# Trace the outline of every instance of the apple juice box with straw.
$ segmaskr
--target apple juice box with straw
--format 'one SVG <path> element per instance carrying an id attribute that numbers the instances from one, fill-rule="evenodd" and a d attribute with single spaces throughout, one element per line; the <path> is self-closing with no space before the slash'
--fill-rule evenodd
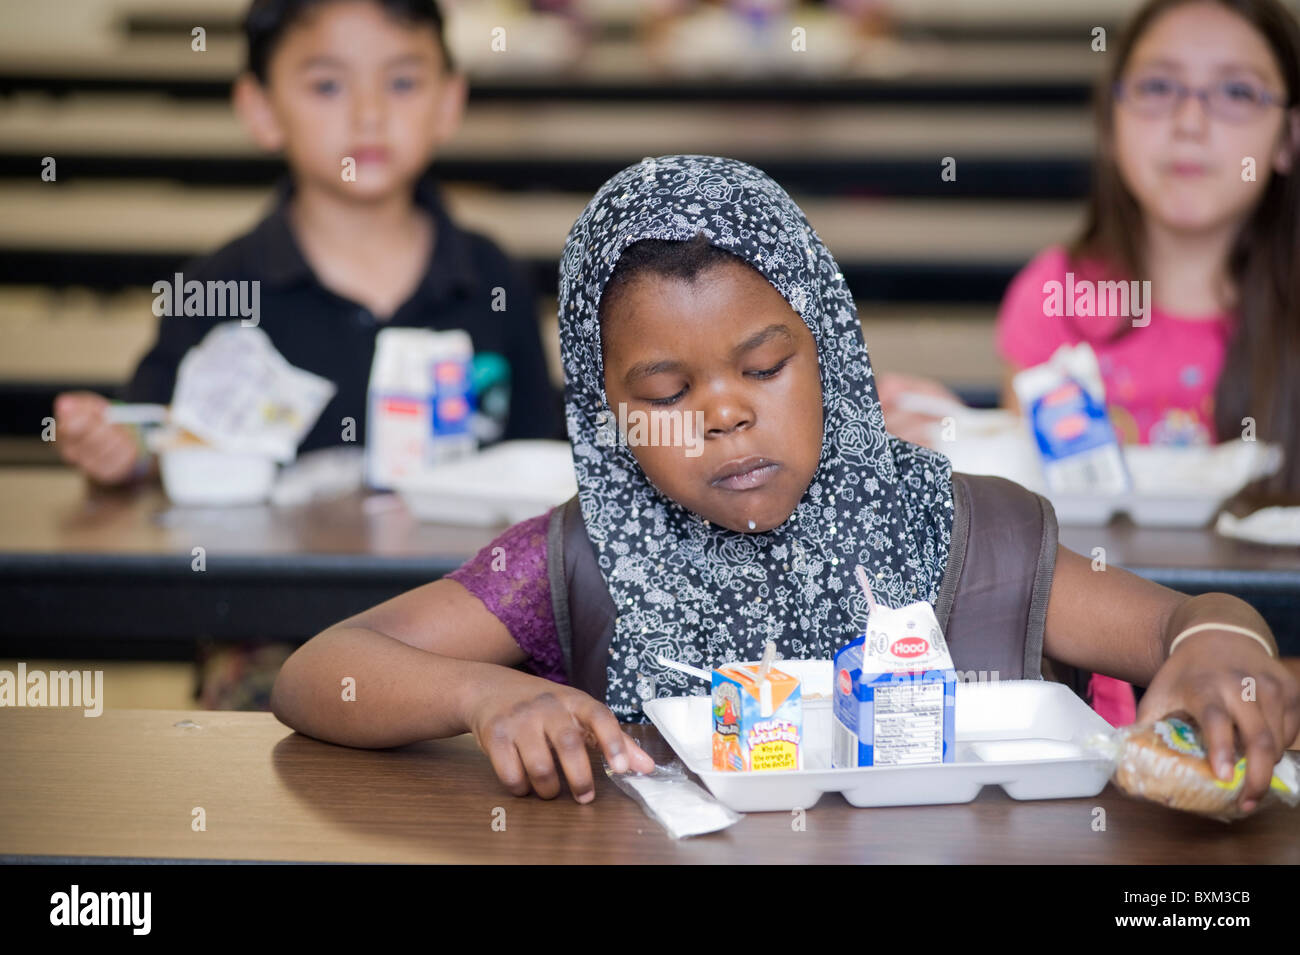
<path id="1" fill-rule="evenodd" d="M 737 771 L 801 770 L 802 699 L 800 681 L 774 666 L 769 669 L 766 680 L 758 680 L 760 663 L 737 663 L 720 666 L 712 671 L 712 765 L 715 770 Z"/>
<path id="2" fill-rule="evenodd" d="M 931 606 L 923 601 L 895 609 L 872 603 L 866 631 L 835 654 L 832 733 L 832 767 L 841 768 L 950 762 L 954 761 L 956 674 L 940 628 Z"/>

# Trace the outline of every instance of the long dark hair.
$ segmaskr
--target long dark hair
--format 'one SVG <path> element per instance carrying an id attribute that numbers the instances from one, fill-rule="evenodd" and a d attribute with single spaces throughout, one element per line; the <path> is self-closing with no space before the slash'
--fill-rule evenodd
<path id="1" fill-rule="evenodd" d="M 1290 498 L 1300 494 L 1300 168 L 1287 175 L 1275 175 L 1231 246 L 1226 269 L 1235 295 L 1235 325 L 1214 397 L 1215 430 L 1219 441 L 1242 436 L 1244 418 L 1254 418 L 1258 440 L 1281 443 L 1286 456 L 1282 471 L 1256 490 Z M 1135 14 L 1121 37 L 1096 95 L 1097 151 L 1092 190 L 1084 228 L 1069 250 L 1073 260 L 1100 260 L 1132 277 L 1145 275 L 1141 208 L 1122 181 L 1113 153 L 1115 86 L 1126 68 L 1136 42 L 1158 18 L 1171 9 L 1199 0 L 1151 0 Z M 1276 0 L 1211 0 L 1246 20 L 1266 39 L 1286 85 L 1285 105 L 1292 108 L 1300 92 L 1300 23 Z M 1127 334 L 1132 326 L 1122 322 L 1115 336 Z"/>

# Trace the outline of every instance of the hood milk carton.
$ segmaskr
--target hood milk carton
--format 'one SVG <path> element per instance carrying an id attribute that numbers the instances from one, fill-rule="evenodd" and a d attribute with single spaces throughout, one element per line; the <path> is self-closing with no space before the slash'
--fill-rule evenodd
<path id="1" fill-rule="evenodd" d="M 839 768 L 952 762 L 954 757 L 956 673 L 931 604 L 919 602 L 895 609 L 872 603 L 865 632 L 836 653 L 834 660 L 834 692 L 832 734 L 832 767 Z"/>

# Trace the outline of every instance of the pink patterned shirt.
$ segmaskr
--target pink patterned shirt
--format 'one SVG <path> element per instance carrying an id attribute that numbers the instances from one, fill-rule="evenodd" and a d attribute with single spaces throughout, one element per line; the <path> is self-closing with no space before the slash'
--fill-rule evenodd
<path id="1" fill-rule="evenodd" d="M 499 618 L 528 657 L 524 667 L 535 675 L 563 684 L 568 683 L 554 619 L 547 565 L 547 533 L 550 516 L 550 511 L 511 526 L 464 564 L 445 576 L 458 582 L 482 601 L 490 613 Z"/>
<path id="2" fill-rule="evenodd" d="M 1069 262 L 1065 249 L 1055 245 L 1041 253 L 1016 276 L 1003 298 L 997 322 L 997 349 L 1006 360 L 1020 368 L 1045 362 L 1060 345 L 1089 341 L 1097 355 L 1113 420 L 1123 443 L 1168 444 L 1215 443 L 1213 397 L 1233 327 L 1233 316 L 1179 317 L 1160 310 L 1147 301 L 1149 325 L 1130 329 L 1113 343 L 1103 341 L 1120 324 L 1131 320 L 1131 316 L 1094 317 L 1102 308 L 1094 306 L 1094 316 L 1062 315 L 1060 306 L 1049 301 L 1053 282 L 1060 283 L 1061 301 L 1074 289 L 1077 297 L 1090 282 L 1096 302 L 1096 283 L 1112 278 L 1094 264 Z"/>

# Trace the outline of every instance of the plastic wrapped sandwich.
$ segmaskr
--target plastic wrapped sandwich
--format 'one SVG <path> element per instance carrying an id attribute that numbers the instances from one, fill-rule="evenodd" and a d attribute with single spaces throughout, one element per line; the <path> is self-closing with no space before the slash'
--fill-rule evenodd
<path id="1" fill-rule="evenodd" d="M 1219 779 L 1214 772 L 1197 727 L 1192 722 L 1174 717 L 1166 717 L 1153 723 L 1144 723 L 1122 728 L 1111 734 L 1094 738 L 1094 747 L 1111 758 L 1114 765 L 1112 780 L 1121 790 L 1138 797 L 1161 803 L 1172 808 L 1204 815 L 1224 821 L 1231 821 L 1245 816 L 1238 803 L 1246 772 L 1246 758 L 1238 756 L 1230 780 Z M 1268 795 L 1260 801 L 1259 809 L 1275 801 L 1294 808 L 1300 803 L 1300 761 L 1295 753 L 1287 753 L 1274 767 Z"/>

